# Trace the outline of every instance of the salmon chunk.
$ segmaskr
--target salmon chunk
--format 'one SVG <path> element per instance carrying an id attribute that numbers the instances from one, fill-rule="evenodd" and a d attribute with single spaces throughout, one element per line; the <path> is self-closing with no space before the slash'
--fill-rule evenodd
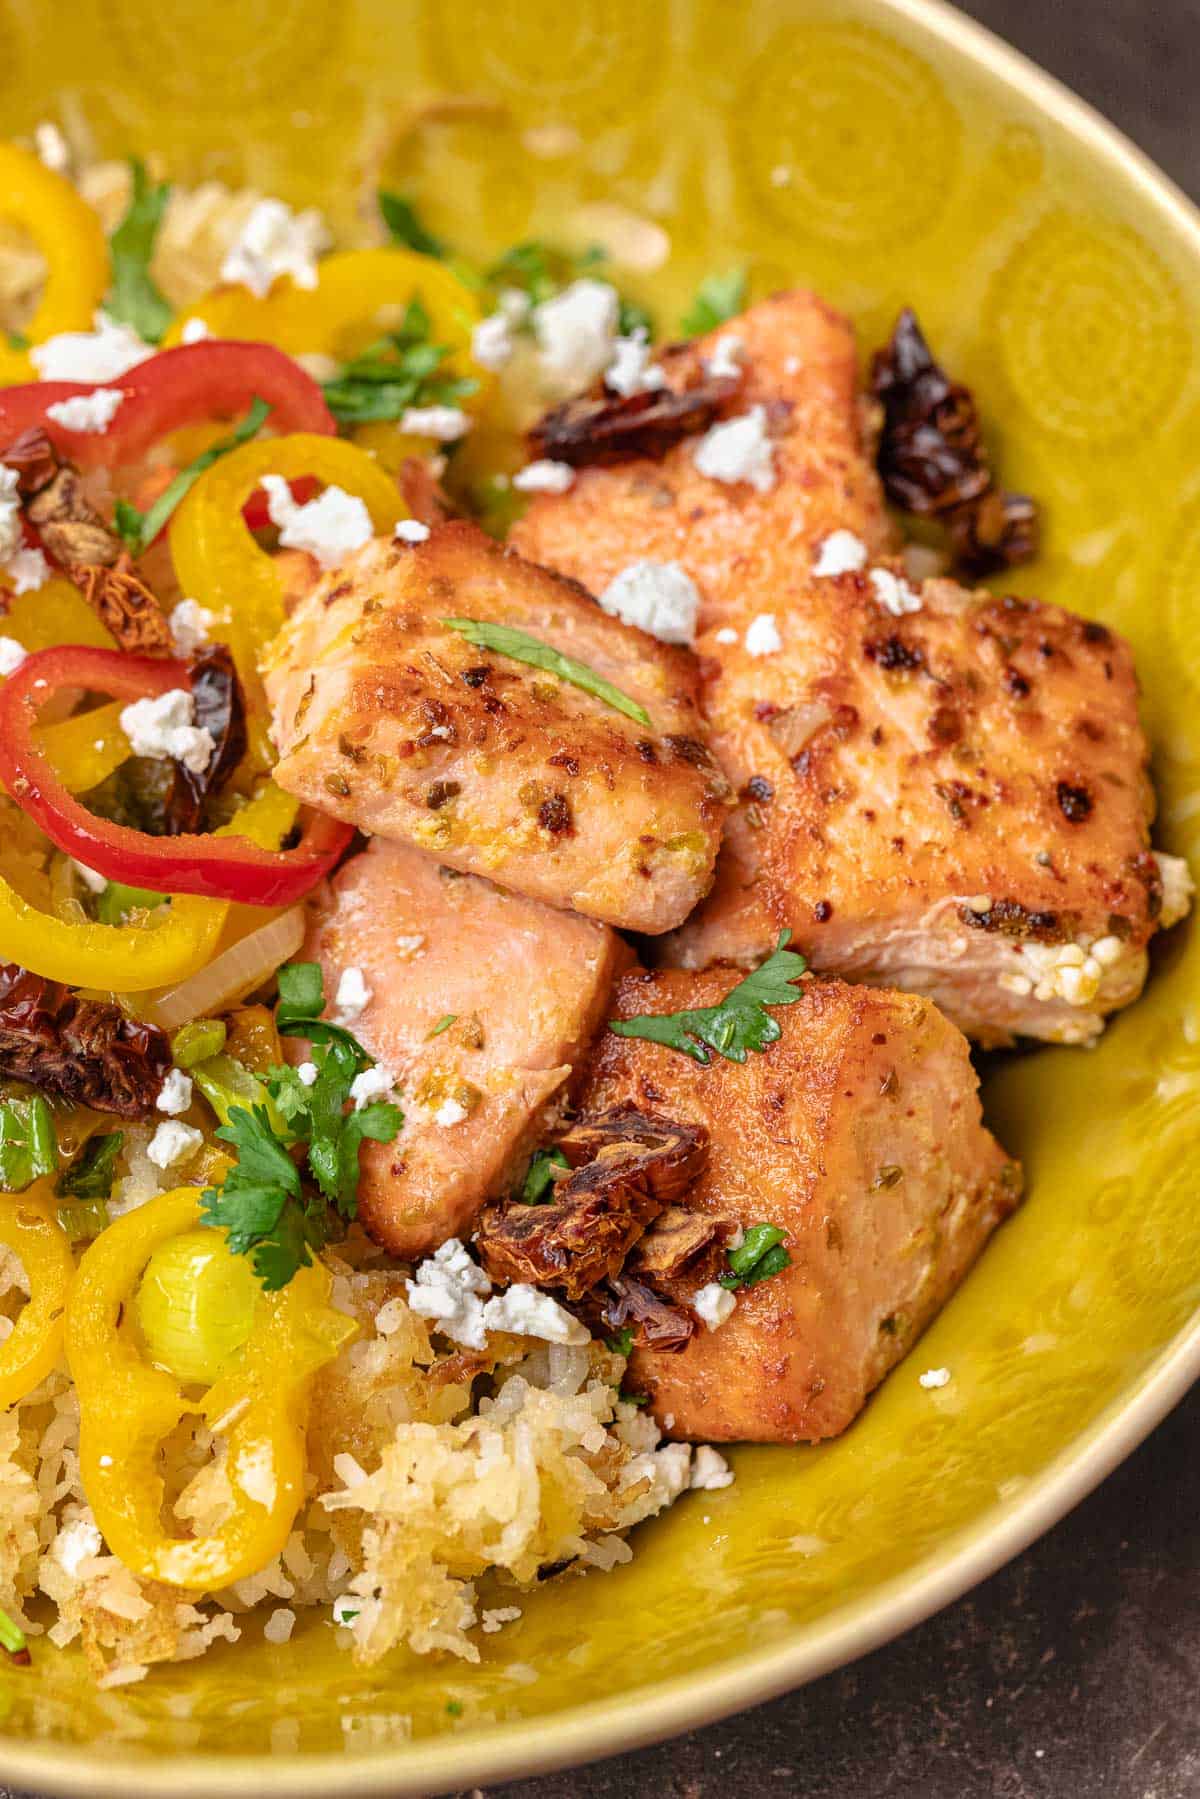
<path id="1" fill-rule="evenodd" d="M 392 1144 L 368 1143 L 362 1151 L 358 1214 L 371 1235 L 397 1257 L 415 1259 L 468 1228 L 484 1200 L 502 1191 L 545 1132 L 547 1117 L 606 1012 L 612 982 L 630 955 L 611 929 L 447 869 L 409 846 L 377 840 L 339 871 L 311 922 L 303 956 L 321 963 L 327 993 L 351 1008 L 346 1021 L 399 1090 L 406 1123 Z"/>
<path id="2" fill-rule="evenodd" d="M 274 777 L 289 792 L 377 835 L 414 844 L 447 865 L 493 878 L 512 890 L 637 931 L 657 934 L 681 923 L 710 885 L 730 791 L 703 741 L 694 658 L 610 617 L 576 586 L 501 550 L 472 525 L 448 522 L 417 544 L 374 542 L 326 577 L 302 600 L 269 653 L 265 676 L 281 758 Z M 642 714 L 640 720 L 556 673 L 473 643 L 444 622 L 448 617 L 507 627 L 572 659 Z"/>
<path id="3" fill-rule="evenodd" d="M 695 1335 L 681 1352 L 636 1349 L 627 1384 L 649 1395 L 656 1415 L 677 1437 L 724 1441 L 811 1442 L 841 1433 L 951 1294 L 990 1235 L 1019 1199 L 1021 1174 L 984 1126 L 966 1039 L 923 997 L 805 977 L 797 1003 L 773 1011 L 783 1035 L 740 1065 L 715 1057 L 707 1068 L 660 1044 L 607 1034 L 599 1041 L 581 1102 L 590 1113 L 625 1102 L 708 1132 L 708 1164 L 682 1204 L 742 1225 L 771 1223 L 784 1229 L 790 1267 L 740 1291 L 729 1318 Z M 738 977 L 715 967 L 703 973 L 630 971 L 618 984 L 614 1014 L 621 1018 L 716 1005 Z"/>
<path id="4" fill-rule="evenodd" d="M 851 326 L 811 294 L 779 294 L 666 363 L 672 383 L 690 380 L 721 341 L 741 345 L 742 390 L 723 406 L 727 416 L 763 409 L 772 465 L 753 480 L 721 481 L 700 471 L 694 439 L 677 444 L 662 458 L 582 471 L 566 495 L 538 497 L 512 535 L 518 548 L 599 590 L 631 560 L 678 561 L 701 590 L 698 648 L 710 744 L 739 792 L 711 896 L 656 958 L 676 966 L 759 961 L 785 925 L 816 968 L 930 995 L 980 1042 L 1003 1045 L 1017 1035 L 1084 1043 L 1142 989 L 1149 936 L 1187 908 L 1187 869 L 1150 851 L 1151 795 L 1130 650 L 1114 633 L 1053 606 L 965 591 L 949 580 L 907 581 L 894 548 L 864 431 Z"/>

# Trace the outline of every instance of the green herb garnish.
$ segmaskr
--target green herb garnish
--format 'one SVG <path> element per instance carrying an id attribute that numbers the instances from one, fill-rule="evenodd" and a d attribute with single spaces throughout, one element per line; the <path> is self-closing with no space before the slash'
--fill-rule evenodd
<path id="1" fill-rule="evenodd" d="M 15 330 L 9 330 L 4 333 L 9 348 L 19 352 L 28 351 L 31 346 L 31 340 L 25 334 Z"/>
<path id="2" fill-rule="evenodd" d="M 426 1041 L 430 1041 L 448 1030 L 457 1020 L 458 1014 L 447 1014 L 442 1016 L 427 1034 Z"/>
<path id="3" fill-rule="evenodd" d="M 526 240 L 508 248 L 486 271 L 486 279 L 497 288 L 517 288 L 525 292 L 534 306 L 553 298 L 574 281 L 584 276 L 596 273 L 607 260 L 606 251 L 594 244 L 581 252 L 574 253 L 539 240 Z"/>
<path id="4" fill-rule="evenodd" d="M 564 1153 L 558 1148 L 541 1148 L 534 1153 L 520 1191 L 520 1202 L 529 1205 L 538 1205 L 546 1202 L 555 1182 L 555 1169 L 568 1169 L 569 1163 Z"/>
<path id="5" fill-rule="evenodd" d="M 632 1353 L 634 1338 L 632 1327 L 624 1326 L 606 1341 L 606 1347 L 612 1352 L 627 1358 Z"/>
<path id="6" fill-rule="evenodd" d="M 150 263 L 171 190 L 168 183 L 151 184 L 142 160 L 131 157 L 132 191 L 128 209 L 109 239 L 113 281 L 104 309 L 111 318 L 132 328 L 145 342 L 159 344 L 174 317 L 174 310 L 150 275 Z"/>
<path id="7" fill-rule="evenodd" d="M 618 1396 L 621 1402 L 639 1408 L 647 1406 L 650 1402 L 648 1395 L 632 1393 L 621 1391 Z"/>
<path id="8" fill-rule="evenodd" d="M 29 1656 L 27 1641 L 24 1633 L 5 1610 L 0 1609 L 0 1648 L 15 1660 L 28 1664 Z"/>
<path id="9" fill-rule="evenodd" d="M 726 1252 L 730 1272 L 719 1277 L 720 1285 L 729 1290 L 752 1286 L 779 1273 L 792 1264 L 790 1254 L 781 1245 L 787 1231 L 780 1227 L 760 1222 L 746 1230 L 742 1244 L 736 1249 Z"/>
<path id="10" fill-rule="evenodd" d="M 176 476 L 150 508 L 143 514 L 126 499 L 117 499 L 114 511 L 115 528 L 132 555 L 138 556 L 153 542 L 202 473 L 224 456 L 254 437 L 265 421 L 271 409 L 269 403 L 256 397 L 251 406 L 230 435 L 207 448 Z"/>
<path id="11" fill-rule="evenodd" d="M 448 1715 L 455 1718 L 462 1717 L 464 1708 L 462 1702 L 455 1700 L 451 1700 L 446 1703 L 445 1710 Z"/>
<path id="12" fill-rule="evenodd" d="M 54 1173 L 59 1165 L 58 1145 L 51 1108 L 40 1094 L 26 1099 L 8 1099 L 0 1102 L 0 1192 L 22 1192 L 36 1180 Z"/>
<path id="13" fill-rule="evenodd" d="M 711 1049 L 730 1061 L 743 1063 L 749 1050 L 761 1052 L 781 1036 L 781 1027 L 765 1008 L 793 1003 L 802 996 L 793 984 L 808 969 L 804 956 L 786 949 L 792 932 L 782 931 L 775 950 L 756 970 L 739 982 L 717 1006 L 660 1015 L 642 1015 L 626 1020 L 609 1020 L 609 1029 L 618 1035 L 655 1042 L 678 1051 L 707 1067 Z"/>
<path id="14" fill-rule="evenodd" d="M 681 329 L 688 336 L 702 335 L 723 324 L 743 310 L 746 302 L 747 281 L 746 270 L 738 268 L 723 274 L 708 275 L 700 284 L 690 308 L 681 321 Z"/>
<path id="15" fill-rule="evenodd" d="M 346 1222 L 356 1217 L 359 1152 L 364 1141 L 392 1142 L 404 1119 L 398 1105 L 378 1101 L 347 1113 L 352 1082 L 373 1061 L 347 1029 L 321 1017 L 325 1002 L 320 966 L 310 962 L 281 969 L 276 1024 L 281 1033 L 310 1039 L 316 1078 L 306 1085 L 295 1068 L 279 1065 L 268 1070 L 264 1078 L 268 1104 L 227 1104 L 227 1120 L 215 1134 L 236 1148 L 239 1159 L 220 1185 L 202 1194 L 202 1223 L 226 1230 L 230 1250 L 251 1256 L 257 1276 L 267 1291 L 283 1288 L 329 1237 L 329 1206 Z M 304 1185 L 301 1167 L 305 1166 L 317 1191 Z M 288 1152 L 304 1145 L 304 1165 Z"/>
<path id="16" fill-rule="evenodd" d="M 122 1131 L 90 1137 L 80 1156 L 60 1176 L 55 1189 L 57 1196 L 89 1201 L 109 1199 L 114 1181 L 118 1159 L 125 1140 Z"/>
<path id="17" fill-rule="evenodd" d="M 541 669 L 598 698 L 611 707 L 646 727 L 650 726 L 650 717 L 643 707 L 585 665 L 567 656 L 515 627 L 464 618 L 443 618 L 440 624 L 461 634 L 473 645 Z"/>
<path id="18" fill-rule="evenodd" d="M 121 925 L 129 913 L 136 910 L 153 910 L 165 904 L 169 896 L 161 892 L 136 887 L 110 880 L 97 898 L 95 911 L 99 922 L 110 925 Z"/>
<path id="19" fill-rule="evenodd" d="M 475 379 L 447 377 L 442 366 L 451 354 L 450 346 L 430 342 L 431 318 L 419 298 L 411 300 L 399 328 L 376 340 L 343 367 L 336 377 L 322 385 L 328 407 L 343 426 L 398 419 L 410 408 L 434 405 L 453 406 L 478 389 Z"/>
<path id="20" fill-rule="evenodd" d="M 380 189 L 376 193 L 380 213 L 393 243 L 430 257 L 443 258 L 446 252 L 446 245 L 424 227 L 411 200 L 395 191 Z"/>

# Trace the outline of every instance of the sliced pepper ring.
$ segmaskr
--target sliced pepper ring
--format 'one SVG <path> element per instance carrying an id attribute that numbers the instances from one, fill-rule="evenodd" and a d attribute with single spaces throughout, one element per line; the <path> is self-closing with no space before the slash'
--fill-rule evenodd
<path id="1" fill-rule="evenodd" d="M 31 653 L 0 689 L 0 776 L 13 798 L 59 849 L 107 878 L 169 894 L 190 894 L 263 906 L 288 906 L 303 897 L 332 867 L 351 841 L 354 828 L 319 814 L 311 814 L 299 844 L 289 851 L 269 850 L 236 833 L 155 837 L 95 816 L 67 792 L 34 734 L 39 708 L 64 687 L 90 690 L 128 701 L 188 687 L 187 665 L 174 660 L 146 658 L 81 646 L 63 646 Z"/>
<path id="2" fill-rule="evenodd" d="M 66 331 L 89 331 L 109 284 L 110 267 L 108 245 L 98 217 L 66 179 L 46 168 L 34 154 L 7 143 L 0 145 L 0 215 L 27 230 L 47 262 L 47 275 L 43 292 L 23 335 L 34 345 Z M 34 381 L 35 372 L 28 353 L 0 339 L 0 383 Z"/>
<path id="3" fill-rule="evenodd" d="M 57 1220 L 57 1205 L 46 1183 L 38 1183 L 24 1194 L 0 1196 L 0 1244 L 20 1260 L 30 1292 L 8 1338 L 0 1343 L 0 1412 L 20 1401 L 54 1370 L 62 1353 L 66 1304 L 76 1269 L 69 1240 Z"/>
<path id="4" fill-rule="evenodd" d="M 312 1376 L 356 1335 L 357 1325 L 330 1305 L 331 1277 L 320 1263 L 299 1272 L 282 1292 L 264 1295 L 250 1336 L 203 1398 L 190 1399 L 176 1377 L 147 1361 L 132 1318 L 138 1281 L 156 1248 L 200 1223 L 200 1190 L 193 1187 L 163 1193 L 111 1225 L 84 1254 L 70 1297 L 66 1336 L 67 1356 L 80 1401 L 80 1469 L 85 1492 L 109 1549 L 139 1576 L 197 1593 L 219 1589 L 260 1569 L 283 1549 L 304 1496 L 305 1434 Z M 232 1503 L 229 1516 L 209 1534 L 196 1539 L 169 1535 L 163 1524 L 164 1484 L 157 1465 L 161 1444 L 189 1413 L 225 1436 Z"/>

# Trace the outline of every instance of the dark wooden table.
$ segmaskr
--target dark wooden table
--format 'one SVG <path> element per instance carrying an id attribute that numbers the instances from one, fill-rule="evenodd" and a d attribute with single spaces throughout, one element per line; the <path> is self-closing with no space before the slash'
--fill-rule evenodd
<path id="1" fill-rule="evenodd" d="M 1200 1794 L 1200 1466 L 1195 1453 L 1200 1417 L 1199 1388 L 1119 1472 L 1040 1543 L 967 1598 L 888 1648 L 791 1696 L 660 1747 L 561 1775 L 489 1789 L 485 1799 L 843 1799 L 1196 1799 Z M 959 0 L 965 9 L 1035 59 L 1118 124 L 1194 197 L 1200 199 L 1200 0 Z"/>
<path id="2" fill-rule="evenodd" d="M 1200 1466 L 1195 1453 L 1200 1417 L 1199 1389 L 1106 1484 L 1035 1547 L 962 1601 L 880 1652 L 791 1696 L 654 1749 L 544 1779 L 519 1782 L 461 1799 L 928 1799 L 1196 1799 L 1200 1794 Z M 964 8 L 1032 56 L 1115 121 L 1191 194 L 1200 199 L 1200 0 L 970 0 Z"/>

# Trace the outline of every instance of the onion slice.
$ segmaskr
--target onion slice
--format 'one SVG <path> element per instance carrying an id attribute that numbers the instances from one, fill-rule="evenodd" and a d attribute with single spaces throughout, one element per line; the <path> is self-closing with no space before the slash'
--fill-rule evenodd
<path id="1" fill-rule="evenodd" d="M 169 1032 L 195 1019 L 220 1012 L 268 979 L 299 949 L 305 934 L 305 911 L 303 905 L 295 905 L 235 942 L 198 971 L 177 985 L 138 1003 L 141 1016 Z"/>

